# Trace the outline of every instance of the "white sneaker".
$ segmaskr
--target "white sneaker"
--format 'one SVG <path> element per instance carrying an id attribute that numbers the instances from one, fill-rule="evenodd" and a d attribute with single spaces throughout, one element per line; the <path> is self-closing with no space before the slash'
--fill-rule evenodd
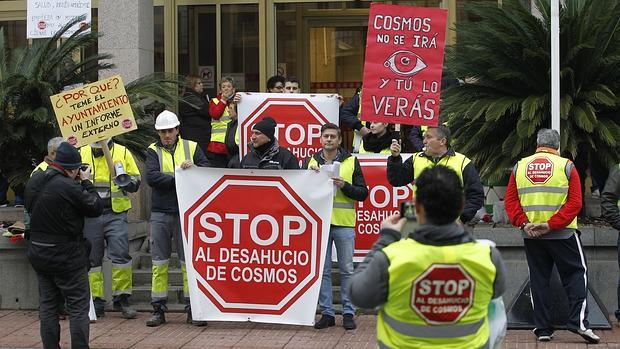
<path id="1" fill-rule="evenodd" d="M 571 332 L 577 333 L 589 343 L 594 344 L 598 344 L 600 341 L 600 337 L 595 334 L 591 329 L 586 329 L 588 330 L 580 330 L 574 331 L 576 330 L 571 330 Z"/>

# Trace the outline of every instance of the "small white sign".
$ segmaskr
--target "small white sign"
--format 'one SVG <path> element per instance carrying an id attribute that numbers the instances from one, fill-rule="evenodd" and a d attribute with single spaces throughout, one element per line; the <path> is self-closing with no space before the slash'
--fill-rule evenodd
<path id="1" fill-rule="evenodd" d="M 202 79 L 203 83 L 203 87 L 207 89 L 211 89 L 215 88 L 215 66 L 211 65 L 212 66 L 199 66 L 199 75 Z"/>
<path id="2" fill-rule="evenodd" d="M 44 1 L 28 0 L 27 5 L 27 39 L 47 38 L 51 37 L 70 21 L 76 17 L 86 15 L 85 20 L 75 25 L 65 32 L 64 37 L 69 37 L 82 26 L 91 23 L 91 0 L 50 1 Z"/>

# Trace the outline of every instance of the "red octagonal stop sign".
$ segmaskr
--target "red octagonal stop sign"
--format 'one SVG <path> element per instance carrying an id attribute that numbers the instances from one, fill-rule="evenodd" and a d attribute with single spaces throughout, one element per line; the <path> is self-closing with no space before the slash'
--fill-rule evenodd
<path id="1" fill-rule="evenodd" d="M 321 126 L 329 121 L 307 98 L 267 98 L 242 121 L 240 125 L 241 134 L 240 143 L 240 150 L 243 157 L 247 152 L 247 145 L 252 132 L 252 127 L 259 121 L 268 115 L 278 121 L 275 135 L 280 145 L 288 149 L 300 160 L 302 160 L 312 155 L 321 148 L 320 141 L 320 132 Z"/>
<path id="2" fill-rule="evenodd" d="M 544 184 L 551 178 L 554 168 L 554 164 L 548 157 L 544 156 L 542 157 L 538 157 L 530 161 L 527 165 L 525 171 L 526 177 L 531 183 L 536 184 Z"/>
<path id="3" fill-rule="evenodd" d="M 192 261 L 198 282 L 198 287 L 220 311 L 231 313 L 256 313 L 281 315 L 319 279 L 321 235 L 320 231 L 322 224 L 320 217 L 308 207 L 282 178 L 225 175 L 187 210 L 184 216 L 185 231 L 192 235 Z"/>
<path id="4" fill-rule="evenodd" d="M 411 307 L 420 317 L 430 324 L 448 324 L 457 322 L 460 318 L 464 316 L 471 307 L 473 303 L 473 298 L 475 287 L 475 282 L 471 276 L 458 264 L 433 264 L 413 282 L 411 298 Z"/>

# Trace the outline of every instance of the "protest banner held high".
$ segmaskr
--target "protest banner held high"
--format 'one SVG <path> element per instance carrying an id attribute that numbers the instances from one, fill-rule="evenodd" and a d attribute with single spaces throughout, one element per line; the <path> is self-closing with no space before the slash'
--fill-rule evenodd
<path id="1" fill-rule="evenodd" d="M 367 45 L 364 69 L 364 78 L 362 96 L 362 113 L 365 121 L 373 121 L 389 123 L 434 126 L 438 125 L 442 69 L 446 30 L 447 10 L 436 8 L 422 8 L 371 3 L 368 26 Z"/>

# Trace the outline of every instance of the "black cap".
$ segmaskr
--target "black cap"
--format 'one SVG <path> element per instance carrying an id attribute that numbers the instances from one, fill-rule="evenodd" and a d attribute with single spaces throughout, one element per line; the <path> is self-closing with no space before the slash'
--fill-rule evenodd
<path id="1" fill-rule="evenodd" d="M 77 149 L 73 146 L 66 142 L 62 142 L 57 149 L 56 154 L 55 163 L 66 169 L 75 169 L 81 167 L 82 164 L 81 157 Z"/>
<path id="2" fill-rule="evenodd" d="M 275 129 L 277 124 L 275 120 L 271 117 L 267 116 L 253 126 L 253 129 L 259 131 L 265 135 L 271 140 L 274 140 Z"/>

